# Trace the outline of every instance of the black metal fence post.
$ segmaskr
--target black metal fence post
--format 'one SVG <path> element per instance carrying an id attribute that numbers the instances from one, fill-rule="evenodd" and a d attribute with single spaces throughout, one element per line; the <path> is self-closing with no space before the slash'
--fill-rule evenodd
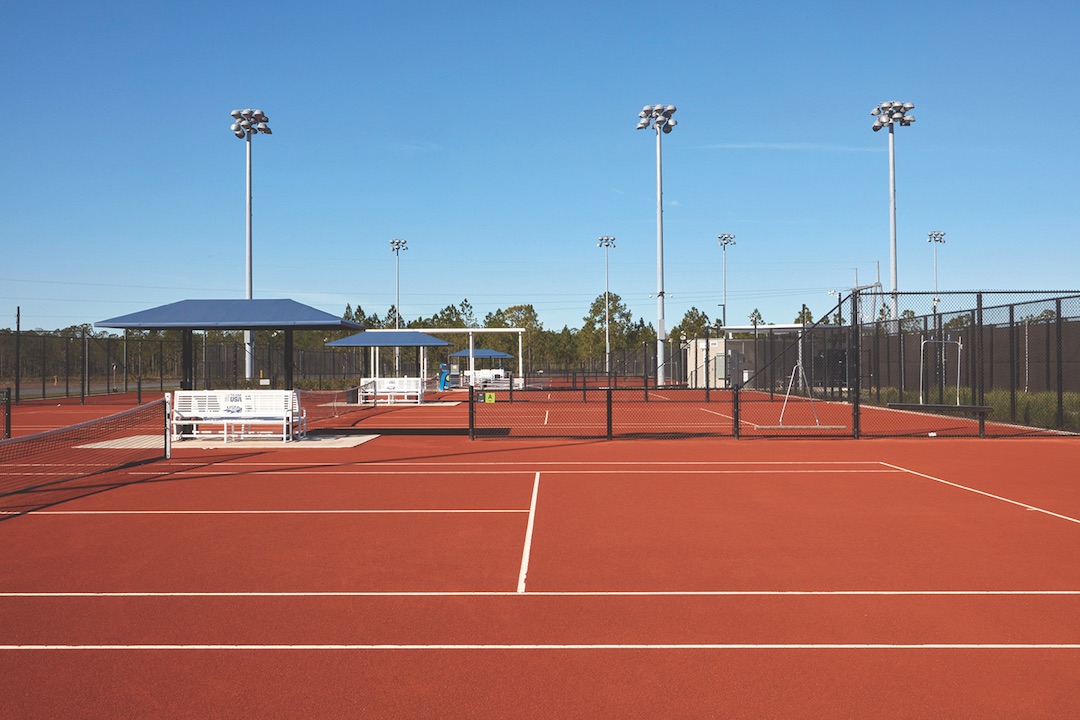
<path id="1" fill-rule="evenodd" d="M 82 327 L 80 374 L 81 372 L 80 387 L 80 404 L 85 405 L 86 395 L 88 391 L 89 382 L 88 371 L 88 343 L 86 327 Z"/>
<path id="2" fill-rule="evenodd" d="M 46 365 L 47 361 L 46 350 L 46 342 L 47 336 L 43 333 L 41 336 L 41 379 L 42 399 L 46 399 Z"/>
<path id="3" fill-rule="evenodd" d="M 16 312 L 16 324 L 14 342 L 14 353 L 15 357 L 14 372 L 14 381 L 15 403 L 19 404 L 21 397 L 21 307 L 17 307 Z"/>
<path id="4" fill-rule="evenodd" d="M 1015 304 L 1009 304 L 1009 331 L 1008 335 L 1009 353 L 1009 386 L 1010 408 L 1009 420 L 1015 422 L 1016 420 L 1016 399 L 1018 375 L 1017 360 L 1017 338 L 1015 316 Z"/>
<path id="5" fill-rule="evenodd" d="M 854 439 L 860 439 L 861 373 L 861 343 L 858 310 L 858 290 L 851 294 L 851 346 L 848 350 L 847 375 L 847 390 L 852 406 L 852 433 Z"/>
<path id="6" fill-rule="evenodd" d="M 606 424 L 607 422 L 606 432 L 607 440 L 613 440 L 613 389 L 609 386 L 606 390 Z"/>
<path id="7" fill-rule="evenodd" d="M 1056 413 L 1057 429 L 1064 429 L 1064 391 L 1063 368 L 1063 336 L 1062 303 L 1059 297 L 1055 302 L 1055 322 L 1056 346 L 1055 350 L 1056 372 L 1056 394 L 1057 404 Z"/>

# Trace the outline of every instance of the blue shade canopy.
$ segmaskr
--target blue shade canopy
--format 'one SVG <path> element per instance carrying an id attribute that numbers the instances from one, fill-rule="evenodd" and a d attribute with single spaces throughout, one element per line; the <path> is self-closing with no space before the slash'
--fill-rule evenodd
<path id="1" fill-rule="evenodd" d="M 473 350 L 471 354 L 474 359 L 509 359 L 514 357 L 513 355 L 492 349 L 478 348 Z M 449 354 L 451 357 L 470 357 L 470 351 L 466 349 Z"/>
<path id="2" fill-rule="evenodd" d="M 149 330 L 182 329 L 213 329 L 234 330 L 257 329 L 336 330 L 364 330 L 363 326 L 289 299 L 230 299 L 226 300 L 185 300 L 94 323 L 96 327 Z"/>
<path id="3" fill-rule="evenodd" d="M 374 330 L 376 331 L 367 331 L 344 338 L 324 343 L 328 347 L 440 347 L 449 345 L 449 342 L 418 331 L 397 330 L 389 331 Z"/>

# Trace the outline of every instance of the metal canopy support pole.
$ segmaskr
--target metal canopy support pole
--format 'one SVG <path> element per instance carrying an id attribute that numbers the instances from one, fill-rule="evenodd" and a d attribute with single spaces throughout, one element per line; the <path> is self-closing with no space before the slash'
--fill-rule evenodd
<path id="1" fill-rule="evenodd" d="M 186 390 L 191 390 L 195 387 L 193 381 L 194 373 L 193 350 L 193 331 L 190 327 L 182 330 L 182 376 L 181 389 Z"/>
<path id="2" fill-rule="evenodd" d="M 470 373 L 469 384 L 471 388 L 475 383 L 475 368 L 474 345 L 474 333 L 469 332 L 469 371 Z"/>
<path id="3" fill-rule="evenodd" d="M 284 331 L 284 389 L 289 390 L 294 389 L 293 360 L 293 328 L 286 328 Z"/>

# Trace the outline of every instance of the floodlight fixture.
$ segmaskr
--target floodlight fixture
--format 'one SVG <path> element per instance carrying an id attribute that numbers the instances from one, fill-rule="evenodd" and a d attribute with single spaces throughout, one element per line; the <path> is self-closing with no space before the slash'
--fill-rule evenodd
<path id="1" fill-rule="evenodd" d="M 675 105 L 645 105 L 638 115 L 639 119 L 636 129 L 640 130 L 652 127 L 656 133 L 657 241 L 657 313 L 658 317 L 657 330 L 657 372 L 656 381 L 658 386 L 665 385 L 665 354 L 664 350 L 666 337 L 664 318 L 663 228 L 662 189 L 662 162 L 661 135 L 670 133 L 678 122 L 672 117 L 676 110 Z"/>

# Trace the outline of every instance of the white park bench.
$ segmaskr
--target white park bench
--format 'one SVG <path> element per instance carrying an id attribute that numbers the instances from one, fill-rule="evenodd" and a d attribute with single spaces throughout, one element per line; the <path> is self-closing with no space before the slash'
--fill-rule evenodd
<path id="1" fill-rule="evenodd" d="M 284 390 L 214 390 L 192 391 L 178 390 L 174 392 L 171 423 L 173 439 L 204 437 L 220 437 L 226 442 L 231 438 L 274 437 L 286 441 L 304 436 L 306 432 L 306 414 L 299 403 L 297 392 Z"/>
<path id="2" fill-rule="evenodd" d="M 423 403 L 424 385 L 421 378 L 417 377 L 387 378 L 386 377 L 364 379 L 360 385 L 360 403 L 382 402 L 391 403 L 402 402 Z"/>

